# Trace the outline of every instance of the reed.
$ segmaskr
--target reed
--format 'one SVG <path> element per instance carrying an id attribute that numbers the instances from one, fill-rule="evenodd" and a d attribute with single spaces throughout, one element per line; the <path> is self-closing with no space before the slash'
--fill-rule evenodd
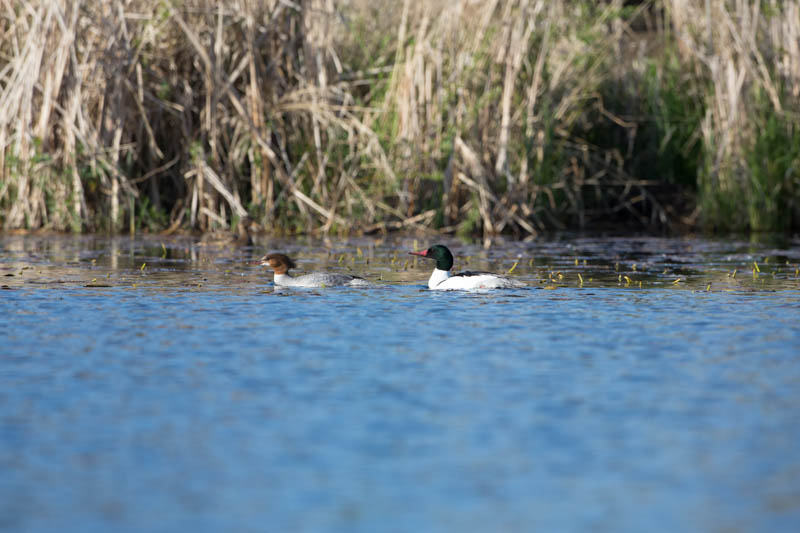
<path id="1" fill-rule="evenodd" d="M 704 225 L 716 229 L 786 229 L 800 224 L 798 196 L 800 157 L 800 1 L 653 0 L 626 7 L 621 0 L 602 3 L 535 0 L 332 1 L 237 0 L 232 2 L 139 0 L 1 0 L 0 15 L 0 227 L 82 231 L 207 231 L 235 226 L 245 216 L 272 232 L 363 232 L 428 227 L 467 235 L 509 233 L 522 237 L 560 228 L 634 223 L 639 228 Z"/>
<path id="2" fill-rule="evenodd" d="M 787 230 L 800 224 L 800 206 L 798 202 L 800 161 L 800 3 L 776 0 L 753 2 L 733 2 L 722 0 L 707 0 L 703 3 L 672 0 L 666 3 L 683 56 L 682 62 L 698 72 L 698 82 L 705 87 L 705 111 L 700 130 L 703 143 L 703 154 L 698 180 L 701 213 L 706 225 L 718 228 L 764 230 Z"/>

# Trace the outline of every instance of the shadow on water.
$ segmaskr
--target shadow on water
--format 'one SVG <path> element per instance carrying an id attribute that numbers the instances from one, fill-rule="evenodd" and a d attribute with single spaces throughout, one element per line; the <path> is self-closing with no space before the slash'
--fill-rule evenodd
<path id="1" fill-rule="evenodd" d="M 800 240 L 601 238 L 570 235 L 531 243 L 497 241 L 492 247 L 444 241 L 456 254 L 456 269 L 503 271 L 529 285 L 520 290 L 438 293 L 424 288 L 432 265 L 406 253 L 435 243 L 423 237 L 264 240 L 253 247 L 202 246 L 185 238 L 1 237 L 0 246 L 0 528 L 17 531 L 66 530 L 474 531 L 589 530 L 614 531 L 795 531 L 800 519 L 800 306 Z M 376 282 L 370 289 L 275 290 L 263 267 L 247 264 L 270 250 L 290 253 L 302 271 L 321 269 L 354 273 Z"/>

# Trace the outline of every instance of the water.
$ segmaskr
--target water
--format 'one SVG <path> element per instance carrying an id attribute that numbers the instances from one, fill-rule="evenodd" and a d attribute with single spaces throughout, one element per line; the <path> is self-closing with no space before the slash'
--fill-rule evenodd
<path id="1" fill-rule="evenodd" d="M 796 531 L 800 525 L 800 294 L 798 241 L 758 243 L 693 239 L 566 238 L 531 243 L 499 242 L 489 249 L 451 242 L 459 267 L 509 271 L 532 288 L 478 293 L 438 293 L 423 289 L 431 265 L 404 253 L 434 243 L 430 237 L 339 241 L 264 241 L 254 248 L 201 247 L 188 240 L 4 237 L 0 246 L 0 472 L 0 529 L 18 531 L 74 530 L 79 531 L 578 531 Z M 371 289 L 274 290 L 262 268 L 245 264 L 268 250 L 290 251 L 303 267 L 357 272 L 377 282 Z"/>

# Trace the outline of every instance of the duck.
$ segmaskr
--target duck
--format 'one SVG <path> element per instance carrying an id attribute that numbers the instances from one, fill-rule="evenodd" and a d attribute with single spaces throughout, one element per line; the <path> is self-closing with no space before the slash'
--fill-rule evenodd
<path id="1" fill-rule="evenodd" d="M 259 260 L 260 265 L 272 267 L 274 274 L 274 285 L 281 287 L 324 287 L 347 286 L 366 286 L 370 284 L 368 281 L 360 277 L 341 273 L 323 272 L 314 272 L 300 276 L 294 277 L 289 274 L 290 269 L 296 268 L 294 261 L 284 254 L 278 253 L 272 253 L 265 256 Z"/>
<path id="2" fill-rule="evenodd" d="M 524 283 L 495 274 L 484 272 L 463 272 L 455 274 L 451 272 L 454 260 L 451 252 L 445 245 L 437 244 L 423 251 L 409 252 L 410 254 L 430 259 L 434 259 L 437 263 L 428 281 L 428 287 L 432 290 L 458 290 L 481 289 L 510 288 L 517 288 L 524 287 Z"/>

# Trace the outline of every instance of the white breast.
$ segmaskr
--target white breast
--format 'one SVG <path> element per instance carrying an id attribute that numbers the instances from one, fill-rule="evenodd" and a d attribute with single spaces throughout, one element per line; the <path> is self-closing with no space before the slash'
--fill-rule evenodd
<path id="1" fill-rule="evenodd" d="M 435 269 L 429 280 L 428 285 L 430 289 L 437 290 L 457 290 L 480 289 L 509 288 L 515 288 L 524 287 L 524 285 L 518 281 L 495 275 L 486 273 L 479 273 L 460 275 L 451 275 L 449 271 Z"/>

